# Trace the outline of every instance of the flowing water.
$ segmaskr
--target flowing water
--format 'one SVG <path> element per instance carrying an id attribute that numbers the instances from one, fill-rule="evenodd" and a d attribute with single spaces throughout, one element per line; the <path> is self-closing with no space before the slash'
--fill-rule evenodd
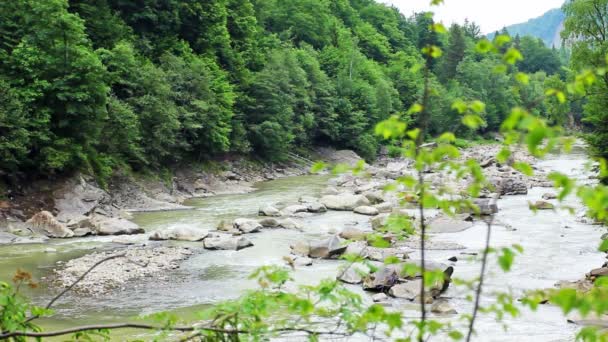
<path id="1" fill-rule="evenodd" d="M 369 227 L 368 218 L 348 212 L 330 212 L 303 219 L 305 232 L 277 229 L 249 235 L 255 246 L 239 251 L 208 251 L 201 249 L 200 243 L 170 242 L 192 247 L 196 253 L 177 270 L 167 273 L 163 280 L 149 279 L 132 282 L 119 291 L 98 297 L 68 295 L 56 305 L 56 316 L 41 321 L 44 328 L 55 329 L 80 324 L 119 322 L 160 311 L 171 311 L 188 320 L 196 319 L 196 312 L 219 301 L 235 298 L 245 290 L 257 285 L 246 277 L 256 268 L 263 265 L 283 263 L 282 257 L 289 254 L 289 245 L 297 240 L 317 238 L 339 230 L 346 225 Z M 536 215 L 528 210 L 528 201 L 536 201 L 550 189 L 533 188 L 527 196 L 510 196 L 499 200 L 500 211 L 492 231 L 492 244 L 497 247 L 519 244 L 525 248 L 524 255 L 517 256 L 511 273 L 503 273 L 492 259 L 482 305 L 491 304 L 494 297 L 488 294 L 508 291 L 517 297 L 527 289 L 550 288 L 559 280 L 577 280 L 592 268 L 601 266 L 605 257 L 595 249 L 604 230 L 600 227 L 579 223 L 566 211 L 540 211 Z M 260 206 L 280 202 L 295 202 L 302 195 L 317 196 L 326 185 L 327 177 L 306 176 L 282 179 L 259 184 L 256 191 L 248 194 L 226 195 L 188 201 L 193 210 L 136 214 L 134 221 L 148 231 L 182 225 L 211 229 L 221 220 L 255 216 Z M 36 278 L 44 277 L 67 260 L 101 249 L 116 248 L 112 236 L 64 240 L 54 240 L 44 245 L 0 246 L 0 279 L 9 279 L 17 267 L 33 272 Z M 477 327 L 479 334 L 477 341 L 571 341 L 578 328 L 568 323 L 556 307 L 542 305 L 537 312 L 523 311 L 522 316 L 499 323 L 489 316 L 482 316 Z M 486 228 L 482 223 L 464 232 L 432 235 L 433 240 L 459 243 L 468 249 L 457 251 L 431 251 L 429 258 L 446 263 L 448 258 L 456 255 L 460 261 L 454 263 L 457 277 L 473 279 L 479 274 L 479 263 L 461 252 L 479 252 L 483 246 Z M 586 179 L 583 167 L 587 160 L 582 151 L 568 156 L 553 156 L 537 164 L 542 169 L 560 171 Z M 313 284 L 322 279 L 335 276 L 339 263 L 335 261 L 315 261 L 314 266 L 301 268 L 295 273 L 296 282 Z M 472 306 L 465 298 L 468 292 L 453 286 L 445 294 L 460 313 L 470 312 Z M 55 291 L 44 287 L 31 293 L 36 303 L 45 303 Z M 148 333 L 123 331 L 113 336 L 118 340 L 129 338 L 151 339 Z M 394 300 L 394 307 L 404 311 L 406 316 L 416 317 L 415 305 Z M 570 198 L 566 204 L 580 208 L 580 203 Z M 56 253 L 45 253 L 48 247 L 56 249 Z M 503 322 L 509 327 L 503 330 Z"/>

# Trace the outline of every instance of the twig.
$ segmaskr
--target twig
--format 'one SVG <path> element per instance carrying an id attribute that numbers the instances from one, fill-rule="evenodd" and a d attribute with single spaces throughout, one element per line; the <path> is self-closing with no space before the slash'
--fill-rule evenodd
<path id="1" fill-rule="evenodd" d="M 487 264 L 487 260 L 489 252 L 491 235 L 491 229 L 493 221 L 493 215 L 489 219 L 485 220 L 487 227 L 485 246 L 482 258 L 482 263 L 480 272 L 479 283 L 476 289 L 474 306 L 469 326 L 467 335 L 466 342 L 470 342 L 474 330 L 474 326 L 477 315 L 479 310 L 480 304 L 480 299 L 482 291 L 484 281 L 484 277 Z"/>

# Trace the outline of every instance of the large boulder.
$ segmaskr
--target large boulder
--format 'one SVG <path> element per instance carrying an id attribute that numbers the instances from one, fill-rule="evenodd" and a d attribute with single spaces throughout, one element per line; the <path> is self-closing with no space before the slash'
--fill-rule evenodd
<path id="1" fill-rule="evenodd" d="M 283 215 L 283 214 L 280 210 L 273 206 L 269 205 L 260 208 L 258 213 L 260 216 L 279 217 Z"/>
<path id="2" fill-rule="evenodd" d="M 273 217 L 267 217 L 257 221 L 265 228 L 276 228 L 280 226 L 280 221 Z"/>
<path id="3" fill-rule="evenodd" d="M 347 269 L 341 270 L 337 277 L 337 279 L 345 283 L 350 284 L 360 284 L 363 282 L 363 278 L 367 275 L 366 269 L 364 265 L 356 264 L 352 264 L 354 265 L 349 265 Z"/>
<path id="4" fill-rule="evenodd" d="M 390 215 L 389 213 L 384 213 L 376 216 L 370 219 L 370 222 L 373 230 L 379 230 L 383 228 L 387 223 Z"/>
<path id="5" fill-rule="evenodd" d="M 308 242 L 302 241 L 297 241 L 297 242 L 290 246 L 292 254 L 299 256 L 302 256 L 307 257 L 310 253 L 310 245 Z"/>
<path id="6" fill-rule="evenodd" d="M 371 190 L 363 193 L 363 194 L 368 200 L 371 204 L 377 204 L 385 202 L 382 191 L 377 190 L 375 191 Z"/>
<path id="7" fill-rule="evenodd" d="M 145 233 L 144 229 L 139 227 L 138 225 L 130 221 L 120 218 L 95 217 L 91 221 L 94 227 L 93 231 L 98 235 L 123 235 L 140 234 Z"/>
<path id="8" fill-rule="evenodd" d="M 286 207 L 282 210 L 284 214 L 289 215 L 293 215 L 297 213 L 307 212 L 308 211 L 307 206 L 298 204 L 296 205 L 291 205 Z"/>
<path id="9" fill-rule="evenodd" d="M 358 207 L 357 207 L 353 210 L 354 212 L 359 214 L 371 216 L 375 216 L 379 214 L 379 213 L 378 209 L 372 206 L 360 206 Z"/>
<path id="10" fill-rule="evenodd" d="M 392 267 L 383 267 L 371 274 L 366 276 L 363 281 L 363 290 L 384 292 L 394 286 L 397 282 L 399 278 L 397 271 Z"/>
<path id="11" fill-rule="evenodd" d="M 438 233 L 455 233 L 463 231 L 472 227 L 473 226 L 473 222 L 467 218 L 471 215 L 467 214 L 462 215 L 457 215 L 453 217 L 447 216 L 442 215 L 434 219 L 428 224 L 429 232 Z"/>
<path id="12" fill-rule="evenodd" d="M 234 228 L 244 233 L 250 233 L 259 232 L 263 227 L 257 220 L 244 218 L 238 218 L 234 220 L 233 224 Z"/>
<path id="13" fill-rule="evenodd" d="M 279 221 L 279 227 L 281 227 L 287 229 L 302 230 L 303 228 L 302 224 L 299 223 L 292 219 L 288 218 L 284 219 Z"/>
<path id="14" fill-rule="evenodd" d="M 73 237 L 74 233 L 64 225 L 57 220 L 55 218 L 50 212 L 46 211 L 41 211 L 30 218 L 26 223 L 30 226 L 32 230 L 53 238 L 66 238 Z"/>
<path id="15" fill-rule="evenodd" d="M 403 260 L 409 257 L 407 250 L 400 248 L 381 248 L 369 246 L 367 244 L 365 241 L 356 241 L 348 245 L 344 253 L 350 255 L 357 255 L 363 258 L 368 259 L 373 261 L 377 261 L 384 262 L 387 258 L 391 257 L 395 257 Z"/>
<path id="16" fill-rule="evenodd" d="M 473 201 L 475 205 L 479 208 L 481 216 L 482 215 L 492 215 L 498 212 L 497 200 L 494 198 L 478 198 Z"/>
<path id="17" fill-rule="evenodd" d="M 422 278 L 416 278 L 394 286 L 390 289 L 389 294 L 394 297 L 411 300 L 419 299 L 422 282 Z M 436 298 L 446 291 L 449 286 L 453 272 L 453 269 L 450 265 L 444 272 L 444 279 L 441 280 L 430 286 L 425 287 L 425 296 L 428 298 Z"/>
<path id="18" fill-rule="evenodd" d="M 110 198 L 107 192 L 96 186 L 95 184 L 87 182 L 83 177 L 74 177 L 67 182 L 59 189 L 54 192 L 54 204 L 55 208 L 58 213 L 57 220 L 61 222 L 68 222 L 75 218 L 90 214 L 99 206 Z"/>
<path id="19" fill-rule="evenodd" d="M 358 195 L 350 194 L 344 193 L 346 194 L 334 195 L 328 195 L 324 196 L 320 199 L 320 203 L 324 205 L 327 209 L 336 210 L 349 211 L 354 209 L 360 206 L 365 206 L 370 205 L 369 201 L 366 197 L 362 195 Z"/>
<path id="20" fill-rule="evenodd" d="M 327 211 L 327 208 L 323 204 L 316 202 L 305 203 L 308 212 L 315 213 L 322 213 Z"/>
<path id="21" fill-rule="evenodd" d="M 249 247 L 253 246 L 253 243 L 244 237 L 242 236 L 235 236 L 223 234 L 221 235 L 216 235 L 207 237 L 203 240 L 205 248 L 211 250 L 232 250 L 237 251 Z"/>
<path id="22" fill-rule="evenodd" d="M 156 231 L 148 238 L 151 240 L 168 240 L 191 241 L 200 241 L 204 239 L 208 236 L 209 232 L 206 230 L 198 229 L 190 227 L 173 227 L 165 229 Z"/>
<path id="23" fill-rule="evenodd" d="M 345 227 L 339 234 L 340 237 L 347 240 L 351 240 L 358 241 L 365 240 L 365 239 L 368 234 L 368 233 L 359 229 L 352 227 Z"/>
<path id="24" fill-rule="evenodd" d="M 326 259 L 330 258 L 334 256 L 341 255 L 345 251 L 347 246 L 344 245 L 344 241 L 337 236 L 333 236 L 327 239 L 316 241 L 310 242 L 309 256 L 313 258 L 321 258 Z"/>
<path id="25" fill-rule="evenodd" d="M 526 195 L 528 192 L 528 187 L 526 182 L 522 178 L 518 177 L 495 177 L 492 181 L 496 189 L 500 191 L 500 195 Z"/>

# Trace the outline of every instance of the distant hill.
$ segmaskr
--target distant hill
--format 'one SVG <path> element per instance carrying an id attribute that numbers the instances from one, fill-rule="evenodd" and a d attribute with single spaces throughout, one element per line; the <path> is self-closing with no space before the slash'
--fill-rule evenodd
<path id="1" fill-rule="evenodd" d="M 537 18 L 531 19 L 524 23 L 516 24 L 506 27 L 507 31 L 513 36 L 518 34 L 521 36 L 529 35 L 542 39 L 548 47 L 554 46 L 559 48 L 561 45 L 560 33 L 563 28 L 563 24 L 565 16 L 562 10 L 558 8 L 549 11 Z M 491 39 L 495 34 L 494 32 L 487 36 Z"/>

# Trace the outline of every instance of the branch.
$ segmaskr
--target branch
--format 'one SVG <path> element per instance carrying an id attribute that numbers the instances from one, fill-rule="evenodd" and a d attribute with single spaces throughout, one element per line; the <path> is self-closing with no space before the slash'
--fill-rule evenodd
<path id="1" fill-rule="evenodd" d="M 480 304 L 480 299 L 482 291 L 484 281 L 484 277 L 487 264 L 487 260 L 489 252 L 490 243 L 491 235 L 491 229 L 493 221 L 493 216 L 486 220 L 487 230 L 486 236 L 485 247 L 483 254 L 479 280 L 479 283 L 476 289 L 474 306 L 473 311 L 469 325 L 466 342 L 470 342 L 474 330 L 474 326 L 477 315 L 479 310 Z"/>

